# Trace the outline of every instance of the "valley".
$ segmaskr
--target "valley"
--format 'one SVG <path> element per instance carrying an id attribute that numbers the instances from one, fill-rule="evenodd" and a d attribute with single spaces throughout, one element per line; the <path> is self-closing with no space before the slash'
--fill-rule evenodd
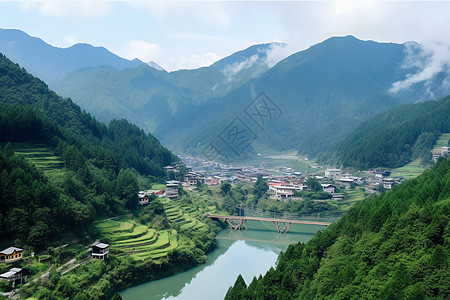
<path id="1" fill-rule="evenodd" d="M 259 43 L 226 56 L 205 67 L 167 71 L 154 62 L 124 59 L 103 47 L 80 44 L 60 49 L 18 30 L 0 29 L 0 248 L 0 298 L 27 299 L 187 299 L 447 299 L 450 295 L 448 280 L 450 264 L 450 197 L 450 94 L 447 68 L 427 82 L 418 82 L 396 92 L 391 92 L 399 83 L 412 78 L 419 65 L 406 66 L 412 56 L 426 60 L 424 46 L 417 43 L 391 43 L 363 40 L 350 35 L 331 37 L 271 63 L 273 53 L 287 46 L 282 43 Z"/>

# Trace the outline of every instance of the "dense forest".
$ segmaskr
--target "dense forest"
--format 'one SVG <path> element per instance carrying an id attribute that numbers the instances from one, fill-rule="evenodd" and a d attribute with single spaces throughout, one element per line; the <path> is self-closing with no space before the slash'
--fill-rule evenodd
<path id="1" fill-rule="evenodd" d="M 108 125 L 101 123 L 83 111 L 69 99 L 63 99 L 48 89 L 45 83 L 32 76 L 4 56 L 0 54 L 0 143 L 1 149 L 0 199 L 2 204 L 0 210 L 0 236 L 3 246 L 8 246 L 13 242 L 17 245 L 28 245 L 36 249 L 42 248 L 50 242 L 60 238 L 69 239 L 74 235 L 85 236 L 90 230 L 89 226 L 96 217 L 122 214 L 136 208 L 138 184 L 137 175 L 154 182 L 166 180 L 165 167 L 178 159 L 150 134 L 146 134 L 136 126 L 124 120 L 114 120 Z M 45 168 L 38 168 L 23 157 L 13 154 L 17 148 L 29 149 L 30 153 L 38 148 L 43 148 L 52 153 L 54 160 L 62 162 L 62 166 L 56 166 L 49 172 L 45 172 Z"/>
<path id="2" fill-rule="evenodd" d="M 433 168 L 414 179 L 407 180 L 392 190 L 375 197 L 368 198 L 352 207 L 346 215 L 306 243 L 292 244 L 278 259 L 276 269 L 272 268 L 262 277 L 253 279 L 249 285 L 239 276 L 234 286 L 227 292 L 226 299 L 322 299 L 326 298 L 341 299 L 449 299 L 450 293 L 450 158 L 439 160 Z"/>
<path id="3" fill-rule="evenodd" d="M 344 139 L 333 146 L 318 158 L 319 162 L 334 165 L 341 165 L 358 169 L 366 169 L 374 167 L 384 167 L 393 168 L 403 166 L 415 159 L 420 158 L 425 165 L 431 161 L 431 150 L 440 134 L 450 132 L 450 96 L 437 101 L 428 101 L 421 103 L 403 105 L 377 116 L 362 124 Z"/>

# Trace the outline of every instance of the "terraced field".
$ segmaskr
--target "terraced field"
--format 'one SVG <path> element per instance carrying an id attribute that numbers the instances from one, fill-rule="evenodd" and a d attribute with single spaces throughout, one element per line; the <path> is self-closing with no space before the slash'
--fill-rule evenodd
<path id="1" fill-rule="evenodd" d="M 193 214 L 196 210 L 194 207 L 186 205 L 180 202 L 165 198 L 161 199 L 164 206 L 166 216 L 171 223 L 179 225 L 181 230 L 200 230 L 207 225 L 196 218 L 192 217 L 189 213 Z"/>
<path id="2" fill-rule="evenodd" d="M 96 224 L 97 228 L 101 231 L 105 239 L 110 241 L 111 249 L 116 251 L 121 255 L 128 255 L 137 260 L 148 259 L 157 259 L 167 256 L 169 252 L 179 246 L 177 231 L 173 229 L 163 230 L 156 230 L 145 225 L 139 224 L 131 220 L 123 220 L 121 221 L 109 220 L 100 222 Z M 173 227 L 183 230 L 198 231 L 200 234 L 208 229 L 206 225 L 193 215 L 200 215 L 199 211 L 194 207 L 187 204 L 180 200 L 175 201 L 164 198 L 159 200 L 163 203 L 166 216 Z M 215 212 L 215 206 L 207 207 L 211 214 Z"/>
<path id="3" fill-rule="evenodd" d="M 120 254 L 118 255 L 129 255 L 136 260 L 141 259 L 157 259 L 166 256 L 170 250 L 174 249 L 178 246 L 177 237 L 177 232 L 174 230 L 166 230 L 158 231 L 145 225 L 137 224 L 133 221 L 129 220 L 123 221 L 116 221 L 110 220 L 98 223 L 97 224 L 97 228 L 101 230 L 105 238 L 111 242 L 111 249 L 117 250 Z"/>
<path id="4" fill-rule="evenodd" d="M 63 172 L 64 165 L 64 161 L 60 157 L 53 154 L 53 150 L 39 145 L 24 145 L 19 144 L 15 146 L 15 154 L 22 155 L 39 169 L 43 171 L 47 176 L 57 175 Z"/>

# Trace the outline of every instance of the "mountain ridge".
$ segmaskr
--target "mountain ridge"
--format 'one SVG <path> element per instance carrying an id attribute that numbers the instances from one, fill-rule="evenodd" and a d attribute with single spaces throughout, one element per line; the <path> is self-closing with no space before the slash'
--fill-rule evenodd
<path id="1" fill-rule="evenodd" d="M 112 53 L 104 47 L 99 47 L 93 46 L 87 43 L 78 43 L 66 48 L 62 48 L 53 46 L 36 37 L 31 36 L 22 31 L 15 29 L 0 29 L 0 51 L 28 70 L 29 72 L 50 84 L 58 77 L 80 68 L 104 65 L 110 65 L 116 68 L 121 69 L 135 67 L 144 63 L 137 59 L 131 60 L 127 60 Z"/>
<path id="2" fill-rule="evenodd" d="M 404 80 L 412 71 L 403 67 L 408 54 L 404 44 L 384 43 L 361 40 L 353 36 L 342 36 L 327 39 L 302 51 L 292 54 L 269 68 L 266 61 L 269 51 L 278 44 L 270 43 L 251 46 L 235 53 L 207 67 L 169 72 L 153 69 L 146 64 L 124 69 L 110 69 L 106 66 L 87 67 L 75 70 L 52 82 L 49 86 L 62 95 L 70 98 L 104 122 L 124 117 L 156 136 L 166 145 L 179 153 L 201 154 L 205 146 L 217 139 L 229 122 L 238 117 L 254 130 L 259 139 L 246 148 L 249 152 L 242 156 L 237 155 L 234 159 L 254 156 L 256 151 L 261 153 L 272 150 L 293 151 L 315 158 L 335 142 L 343 138 L 362 122 L 381 112 L 399 105 L 429 99 L 429 92 L 441 98 L 449 93 L 441 84 L 448 74 L 438 78 L 431 83 L 419 83 L 408 89 L 395 94 L 388 92 L 394 83 Z M 283 117 L 272 119 L 263 130 L 247 116 L 245 109 L 262 91 L 283 111 Z"/>

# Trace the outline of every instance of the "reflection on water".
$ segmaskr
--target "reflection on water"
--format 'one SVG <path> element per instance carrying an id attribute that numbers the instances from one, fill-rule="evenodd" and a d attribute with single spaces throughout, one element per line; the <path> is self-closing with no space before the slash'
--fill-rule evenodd
<path id="1" fill-rule="evenodd" d="M 247 221 L 248 230 L 240 231 L 223 230 L 217 235 L 216 244 L 216 249 L 208 255 L 207 263 L 173 276 L 144 284 L 126 290 L 120 293 L 124 300 L 145 299 L 155 300 L 168 299 L 194 299 L 198 300 L 223 299 L 229 287 L 233 285 L 238 275 L 242 275 L 248 285 L 253 278 L 265 273 L 270 267 L 275 265 L 279 253 L 287 248 L 289 244 L 300 241 L 305 242 L 314 236 L 317 230 L 325 228 L 321 226 L 293 224 L 289 234 L 278 234 L 274 225 L 269 222 Z"/>

